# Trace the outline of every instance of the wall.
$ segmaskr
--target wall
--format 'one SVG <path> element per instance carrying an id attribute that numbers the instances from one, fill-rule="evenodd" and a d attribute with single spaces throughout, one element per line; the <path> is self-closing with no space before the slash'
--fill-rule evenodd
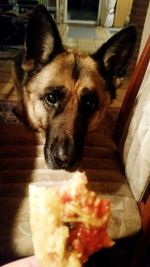
<path id="1" fill-rule="evenodd" d="M 130 22 L 131 24 L 135 24 L 137 28 L 137 41 L 136 46 L 132 60 L 132 61 L 129 68 L 129 72 L 131 75 L 135 67 L 139 53 L 139 49 L 140 49 L 142 35 L 144 27 L 146 16 L 150 0 L 143 0 L 145 1 L 139 0 L 133 0 L 132 10 L 131 11 Z"/>
<path id="2" fill-rule="evenodd" d="M 149 35 L 150 35 L 150 3 L 149 1 L 149 5 L 148 7 L 145 21 L 143 30 L 141 42 L 140 47 L 139 54 L 139 56 L 142 51 L 147 40 Z"/>
<path id="3" fill-rule="evenodd" d="M 127 0 L 121 1 L 123 0 L 117 0 L 115 15 L 114 23 L 114 27 L 116 27 L 120 28 L 124 26 L 128 17 L 129 16 L 130 16 L 133 0 Z"/>

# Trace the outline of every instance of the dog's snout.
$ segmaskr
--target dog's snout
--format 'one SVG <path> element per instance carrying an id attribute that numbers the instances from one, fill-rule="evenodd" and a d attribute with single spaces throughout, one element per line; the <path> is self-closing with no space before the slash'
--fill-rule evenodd
<path id="1" fill-rule="evenodd" d="M 71 127 L 64 125 L 61 124 L 61 126 L 56 124 L 55 127 L 48 128 L 47 130 L 46 141 L 44 149 L 45 158 L 48 168 L 57 169 L 61 169 L 72 170 L 76 168 L 77 168 L 78 164 L 80 161 L 83 155 L 84 133 L 83 124 L 81 124 L 81 120 L 77 119 L 76 119 L 74 127 L 71 128 Z M 72 129 L 74 130 L 69 130 Z"/>
<path id="2" fill-rule="evenodd" d="M 63 147 L 64 146 L 60 146 L 58 149 L 58 159 L 59 157 L 60 161 L 65 162 L 67 162 L 67 156 L 66 152 Z"/>
<path id="3" fill-rule="evenodd" d="M 71 167 L 72 167 L 77 160 L 78 156 L 77 157 L 76 145 L 72 136 L 70 135 L 66 135 L 64 136 L 58 136 L 54 138 L 52 142 L 47 142 L 44 149 L 46 162 L 48 166 L 48 167 L 56 169 L 67 169 Z"/>
<path id="4" fill-rule="evenodd" d="M 74 143 L 72 138 L 68 136 L 64 136 L 66 137 L 60 139 L 57 143 L 57 147 L 55 153 L 55 160 L 59 166 L 63 166 L 61 167 L 67 166 L 69 165 L 74 155 Z"/>

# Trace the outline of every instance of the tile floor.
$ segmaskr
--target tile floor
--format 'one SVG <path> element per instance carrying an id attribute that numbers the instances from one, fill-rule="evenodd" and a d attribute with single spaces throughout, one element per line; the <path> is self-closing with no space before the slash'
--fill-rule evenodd
<path id="1" fill-rule="evenodd" d="M 96 30 L 97 38 L 95 39 L 88 39 L 72 38 L 68 38 L 67 35 L 68 26 L 64 24 L 59 24 L 58 27 L 64 45 L 69 46 L 67 47 L 75 48 L 91 53 L 95 51 L 106 41 L 108 40 L 111 35 L 111 34 L 107 28 L 97 27 Z M 11 68 L 12 62 L 9 58 L 14 51 L 13 49 L 11 50 L 5 50 L 7 51 L 1 53 L 0 56 L 0 100 L 4 100 L 15 101 L 17 98 L 11 75 Z M 117 98 L 113 101 L 112 106 L 120 108 L 123 99 L 125 94 L 128 82 L 128 79 L 125 79 L 125 81 L 121 87 L 117 90 Z"/>
<path id="2" fill-rule="evenodd" d="M 58 25 L 58 27 L 60 34 L 61 34 L 64 45 L 68 46 L 72 48 L 76 48 L 87 52 L 91 53 L 95 51 L 99 48 L 102 44 L 103 43 L 111 37 L 111 33 L 110 33 L 109 29 L 101 27 L 97 27 L 96 29 L 96 33 L 97 37 L 94 39 L 89 39 L 73 38 L 69 38 L 67 37 L 68 27 L 66 24 L 60 24 L 62 25 Z"/>

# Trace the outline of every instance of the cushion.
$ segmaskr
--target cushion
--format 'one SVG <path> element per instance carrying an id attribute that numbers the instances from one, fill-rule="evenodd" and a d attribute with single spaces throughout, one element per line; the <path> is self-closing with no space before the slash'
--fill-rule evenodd
<path id="1" fill-rule="evenodd" d="M 127 123 L 124 128 L 124 135 L 126 135 L 124 142 L 123 155 L 123 159 L 125 167 L 125 172 L 132 191 L 134 196 L 137 201 L 141 201 L 142 198 L 149 183 L 150 179 L 150 62 L 146 72 L 138 94 L 135 100 L 132 111 L 130 115 L 129 121 Z"/>

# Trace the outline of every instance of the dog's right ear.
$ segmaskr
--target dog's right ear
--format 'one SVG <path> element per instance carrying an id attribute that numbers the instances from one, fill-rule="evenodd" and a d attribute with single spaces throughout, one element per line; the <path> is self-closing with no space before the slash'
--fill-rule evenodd
<path id="1" fill-rule="evenodd" d="M 25 60 L 22 66 L 24 70 L 30 70 L 35 67 L 34 66 L 46 64 L 51 58 L 58 53 L 62 52 L 64 50 L 58 30 L 55 23 L 50 14 L 47 10 L 43 5 L 38 5 L 33 11 L 30 16 L 29 21 L 27 25 L 26 32 L 25 44 L 26 48 L 25 47 L 26 53 Z"/>

